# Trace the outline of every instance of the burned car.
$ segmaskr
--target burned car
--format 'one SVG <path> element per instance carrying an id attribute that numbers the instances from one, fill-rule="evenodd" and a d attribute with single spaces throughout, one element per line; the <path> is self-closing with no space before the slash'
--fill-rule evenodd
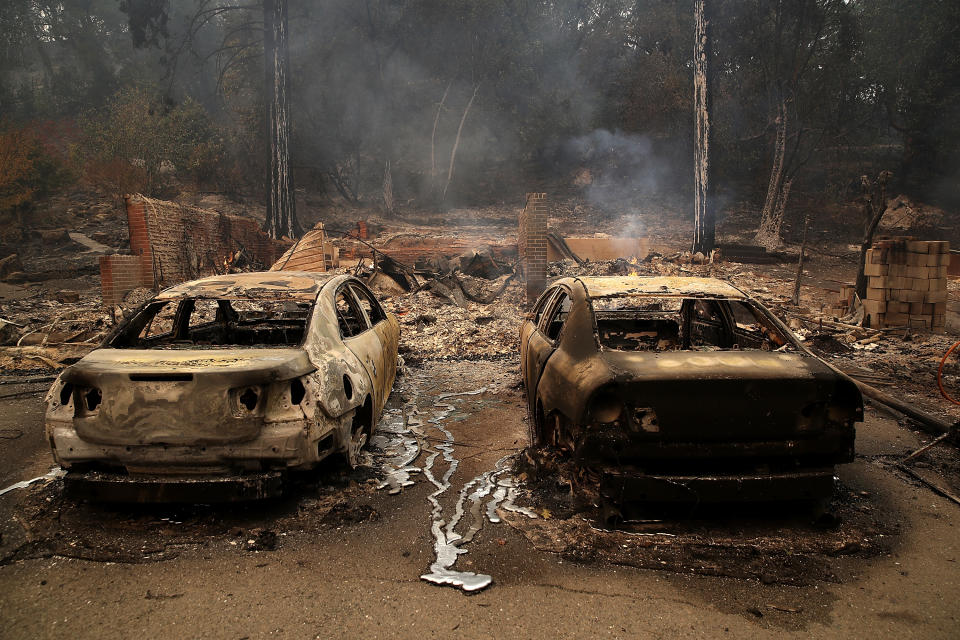
<path id="1" fill-rule="evenodd" d="M 332 454 L 341 454 L 355 466 L 390 393 L 396 373 L 399 324 L 393 314 L 386 313 L 367 287 L 354 277 L 302 272 L 265 272 L 215 276 L 177 285 L 159 293 L 113 331 L 101 346 L 62 372 L 47 395 L 46 432 L 55 459 L 65 470 L 68 489 L 111 500 L 225 500 L 263 497 L 281 492 L 284 471 L 308 469 Z"/>
<path id="2" fill-rule="evenodd" d="M 584 277 L 556 280 L 538 300 L 521 328 L 521 367 L 531 415 L 533 445 L 566 454 L 599 488 L 603 496 L 612 501 L 701 501 L 801 499 L 822 500 L 833 492 L 834 465 L 854 459 L 855 423 L 863 419 L 862 397 L 855 383 L 810 353 L 775 316 L 747 295 L 726 282 L 709 278 Z"/>

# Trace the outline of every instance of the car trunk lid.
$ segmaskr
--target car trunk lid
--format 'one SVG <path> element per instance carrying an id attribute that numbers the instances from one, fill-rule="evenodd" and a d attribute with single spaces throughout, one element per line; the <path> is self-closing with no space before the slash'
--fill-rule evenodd
<path id="1" fill-rule="evenodd" d="M 258 435 L 265 420 L 266 394 L 269 383 L 305 375 L 314 369 L 306 353 L 299 349 L 139 350 L 125 349 L 101 349 L 91 353 L 63 373 L 63 381 L 73 385 L 74 424 L 79 436 L 87 441 L 109 445 L 182 444 L 222 444 L 253 439 Z"/>
<path id="2" fill-rule="evenodd" d="M 602 357 L 616 374 L 617 391 L 631 413 L 635 428 L 645 421 L 645 436 L 663 441 L 753 441 L 800 437 L 820 432 L 826 424 L 826 400 L 832 395 L 836 381 L 836 373 L 814 357 L 805 354 L 756 351 L 735 351 L 646 353 L 606 351 Z M 643 420 L 643 408 L 652 408 L 656 415 L 655 421 Z"/>

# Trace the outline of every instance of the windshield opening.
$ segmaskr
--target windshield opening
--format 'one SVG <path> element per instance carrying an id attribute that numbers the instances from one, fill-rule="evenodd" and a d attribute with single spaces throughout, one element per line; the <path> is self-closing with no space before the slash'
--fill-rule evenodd
<path id="1" fill-rule="evenodd" d="M 699 351 L 740 350 L 787 351 L 796 349 L 792 339 L 781 331 L 769 317 L 750 301 L 734 299 L 687 298 L 675 296 L 649 296 L 625 295 L 600 298 L 592 300 L 599 342 L 602 348 L 621 351 L 669 351 L 684 350 Z"/>

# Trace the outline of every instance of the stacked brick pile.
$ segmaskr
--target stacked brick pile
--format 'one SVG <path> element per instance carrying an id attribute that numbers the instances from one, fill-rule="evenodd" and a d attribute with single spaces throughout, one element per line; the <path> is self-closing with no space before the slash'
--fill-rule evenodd
<path id="1" fill-rule="evenodd" d="M 945 323 L 947 292 L 947 271 L 950 258 L 949 243 L 944 241 L 919 241 L 908 238 L 896 238 L 877 241 L 867 253 L 865 271 L 868 281 L 867 295 L 863 303 L 872 328 L 908 326 L 917 329 L 943 330 Z"/>

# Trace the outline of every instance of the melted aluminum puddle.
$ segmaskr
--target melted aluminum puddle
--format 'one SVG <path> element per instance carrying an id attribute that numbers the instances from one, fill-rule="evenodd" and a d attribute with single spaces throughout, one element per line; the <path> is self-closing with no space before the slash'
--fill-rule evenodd
<path id="1" fill-rule="evenodd" d="M 400 409 L 392 409 L 385 412 L 371 441 L 373 465 L 380 468 L 385 474 L 385 480 L 378 485 L 378 489 L 390 488 L 388 493 L 392 495 L 399 494 L 403 488 L 415 484 L 410 478 L 410 474 L 419 473 L 421 469 L 411 465 L 421 453 L 419 434 L 410 428 L 409 414 L 417 412 L 414 406 L 408 405 Z"/>
<path id="2" fill-rule="evenodd" d="M 466 483 L 460 490 L 452 516 L 446 521 L 439 497 L 451 489 L 451 478 L 459 466 L 459 460 L 453 456 L 455 442 L 452 434 L 442 423 L 456 408 L 442 401 L 452 397 L 482 394 L 487 388 L 472 391 L 439 395 L 434 407 L 436 411 L 426 422 L 444 435 L 444 440 L 432 448 L 422 470 L 425 476 L 437 489 L 427 497 L 431 505 L 431 529 L 434 539 L 435 560 L 431 565 L 428 573 L 421 575 L 421 579 L 439 585 L 454 586 L 468 592 L 479 591 L 492 583 L 492 575 L 453 570 L 457 557 L 467 552 L 464 546 L 471 542 L 482 527 L 485 518 L 495 523 L 501 522 L 496 510 L 499 506 L 535 518 L 535 513 L 512 504 L 518 492 L 512 477 L 506 477 L 507 463 L 511 455 L 502 457 L 492 470 L 482 473 Z M 448 466 L 439 481 L 434 473 L 434 464 L 441 455 Z M 456 528 L 469 510 L 471 522 L 464 533 L 457 533 Z M 423 434 L 417 428 L 424 424 L 415 417 L 408 423 L 413 430 Z"/>
<path id="3" fill-rule="evenodd" d="M 25 488 L 34 483 L 39 481 L 52 479 L 64 476 L 67 472 L 58 466 L 51 469 L 51 471 L 44 475 L 28 480 L 15 483 L 1 490 L 0 491 L 0 496 L 16 489 Z"/>

